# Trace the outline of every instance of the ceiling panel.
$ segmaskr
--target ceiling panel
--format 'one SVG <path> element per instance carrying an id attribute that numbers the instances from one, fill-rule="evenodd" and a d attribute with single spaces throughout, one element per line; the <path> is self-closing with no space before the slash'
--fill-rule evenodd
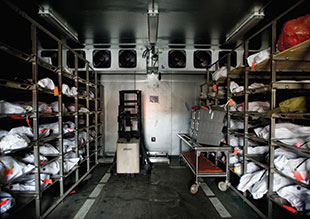
<path id="1" fill-rule="evenodd" d="M 250 12 L 253 7 L 257 5 L 264 5 L 269 0 L 206 0 L 202 1 L 196 0 L 155 0 L 159 5 L 159 35 L 158 40 L 159 44 L 166 45 L 169 43 L 176 44 L 182 43 L 191 44 L 196 43 L 203 44 L 218 43 L 222 42 L 226 35 L 235 25 L 241 19 Z M 147 43 L 147 14 L 148 6 L 150 2 L 142 0 L 94 0 L 90 1 L 82 0 L 68 0 L 64 1 L 47 0 L 43 1 L 37 1 L 38 5 L 47 4 L 62 17 L 78 32 L 81 43 L 94 43 L 98 44 L 103 43 Z"/>

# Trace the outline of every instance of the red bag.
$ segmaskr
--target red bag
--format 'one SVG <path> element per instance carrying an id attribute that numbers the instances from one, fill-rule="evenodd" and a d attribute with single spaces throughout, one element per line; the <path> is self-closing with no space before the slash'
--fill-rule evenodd
<path id="1" fill-rule="evenodd" d="M 297 18 L 289 21 L 284 24 L 278 42 L 278 50 L 281 51 L 285 50 L 298 44 L 308 39 L 310 39 L 310 16 L 308 13 L 307 15 L 300 17 Z"/>

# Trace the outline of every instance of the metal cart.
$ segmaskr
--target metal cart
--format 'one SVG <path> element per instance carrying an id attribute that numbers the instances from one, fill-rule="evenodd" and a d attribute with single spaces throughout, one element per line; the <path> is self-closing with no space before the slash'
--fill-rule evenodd
<path id="1" fill-rule="evenodd" d="M 194 142 L 192 138 L 185 134 L 180 133 L 177 135 L 180 139 L 179 145 L 180 153 L 180 159 L 183 158 L 183 159 L 195 176 L 195 183 L 191 186 L 190 191 L 193 195 L 197 193 L 200 185 L 199 181 L 199 177 L 203 178 L 204 177 L 226 177 L 225 181 L 219 182 L 218 187 L 221 191 L 226 191 L 230 185 L 229 157 L 229 153 L 233 149 L 229 146 L 223 146 L 219 147 L 215 146 L 207 146 L 201 145 L 195 142 Z M 210 153 L 211 152 L 223 152 L 226 157 L 225 168 L 225 172 L 217 166 L 217 158 L 215 165 L 208 159 L 204 156 L 200 156 L 202 152 Z M 187 152 L 182 152 L 182 142 L 186 143 L 186 145 L 190 147 L 191 151 L 195 154 L 194 159 L 190 159 L 193 157 Z M 201 171 L 200 166 L 206 165 L 209 167 Z"/>

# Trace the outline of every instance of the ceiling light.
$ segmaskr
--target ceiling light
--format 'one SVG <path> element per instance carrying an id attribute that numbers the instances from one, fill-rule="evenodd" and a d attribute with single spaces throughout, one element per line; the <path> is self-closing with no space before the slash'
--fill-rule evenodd
<path id="1" fill-rule="evenodd" d="M 78 34 L 70 27 L 60 18 L 47 6 L 44 6 L 40 8 L 38 13 L 41 17 L 45 19 L 50 23 L 56 28 L 60 31 L 68 36 L 68 37 L 77 42 L 79 42 L 78 38 Z"/>
<path id="2" fill-rule="evenodd" d="M 265 15 L 264 16 L 264 12 L 258 9 L 254 9 L 251 14 L 250 14 L 239 24 L 228 34 L 227 33 L 225 42 L 233 42 L 239 39 L 247 32 L 263 19 Z"/>
<path id="3" fill-rule="evenodd" d="M 159 16 L 158 9 L 155 8 L 155 7 L 151 7 L 153 8 L 149 9 L 147 16 L 148 22 L 148 38 L 149 42 L 151 45 L 155 45 L 157 41 L 158 32 Z"/>

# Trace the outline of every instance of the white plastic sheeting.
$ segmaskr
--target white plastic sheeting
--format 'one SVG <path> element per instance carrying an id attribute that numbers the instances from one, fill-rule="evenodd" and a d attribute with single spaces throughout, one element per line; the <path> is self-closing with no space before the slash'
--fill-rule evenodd
<path id="1" fill-rule="evenodd" d="M 310 216 L 310 190 L 300 186 L 296 185 L 290 185 L 277 190 L 277 194 L 281 197 L 286 199 L 289 203 L 299 211 L 308 211 L 307 215 Z"/>
<path id="2" fill-rule="evenodd" d="M 310 146 L 310 143 L 307 143 L 309 137 L 310 137 L 310 127 L 306 126 L 303 126 L 291 123 L 277 123 L 275 126 L 275 139 L 279 140 L 279 141 L 289 145 L 293 145 L 297 147 L 301 147 L 303 143 L 306 143 L 302 146 Z M 268 140 L 269 138 L 269 129 L 269 125 L 263 128 L 261 127 L 254 129 L 254 131 L 258 137 Z"/>
<path id="3" fill-rule="evenodd" d="M 7 189 L 11 191 L 35 191 L 35 176 L 34 174 L 30 174 L 27 176 L 22 178 L 16 183 L 6 186 Z M 40 183 L 41 189 L 43 189 L 47 186 L 50 181 L 50 175 L 46 174 L 40 174 Z"/>
<path id="4" fill-rule="evenodd" d="M 4 156 L 0 157 L 0 171 L 1 175 L 0 179 L 0 183 L 5 184 L 25 174 L 26 173 L 28 173 L 34 169 L 34 165 L 30 164 L 26 164 L 22 162 L 18 161 L 12 157 L 8 156 Z"/>
<path id="5" fill-rule="evenodd" d="M 71 139 L 63 139 L 63 152 L 66 153 L 72 151 L 75 147 L 75 139 L 73 138 L 69 138 Z M 60 151 L 59 145 L 59 141 L 57 141 L 56 144 L 57 149 Z"/>
<path id="6" fill-rule="evenodd" d="M 43 78 L 45 79 L 42 79 L 38 81 L 38 85 L 42 88 L 49 89 L 49 90 L 53 90 L 55 89 L 55 85 L 52 79 L 48 78 Z"/>
<path id="7" fill-rule="evenodd" d="M 8 134 L 11 135 L 17 134 L 22 135 L 26 135 L 27 137 L 31 137 L 31 138 L 33 137 L 33 133 L 31 128 L 29 127 L 23 126 L 19 126 L 21 127 L 16 127 L 11 129 Z"/>
<path id="8" fill-rule="evenodd" d="M 57 159 L 56 161 L 49 163 L 51 164 L 44 165 L 46 166 L 41 167 L 41 172 L 47 174 L 55 175 L 59 173 L 60 169 L 59 162 Z M 64 168 L 64 172 L 67 173 L 79 162 L 79 158 L 71 158 L 69 159 L 64 159 L 64 164 L 63 162 Z"/>
<path id="9" fill-rule="evenodd" d="M 21 160 L 22 162 L 27 163 L 34 164 L 35 162 L 35 157 L 33 153 L 26 153 L 25 155 Z M 40 162 L 46 162 L 48 159 L 44 156 L 40 154 L 39 156 L 40 158 Z"/>
<path id="10" fill-rule="evenodd" d="M 239 86 L 236 82 L 232 81 L 230 83 L 230 90 L 232 94 L 237 93 L 243 92 L 244 90 L 244 86 Z"/>
<path id="11" fill-rule="evenodd" d="M 9 134 L 1 138 L 0 143 L 0 150 L 3 154 L 3 152 L 8 152 L 14 150 L 20 149 L 28 147 L 30 140 L 26 135 L 14 134 Z"/>
<path id="12" fill-rule="evenodd" d="M 270 109 L 270 103 L 266 101 L 252 101 L 254 102 L 249 102 L 248 105 L 248 111 L 256 112 L 261 113 L 268 112 Z M 238 111 L 242 112 L 244 109 L 245 108 L 241 105 L 239 105 L 237 109 Z"/>
<path id="13" fill-rule="evenodd" d="M 9 193 L 2 191 L 0 193 L 0 202 L 4 204 L 0 205 L 0 214 L 2 214 L 6 212 L 10 209 L 15 205 L 15 200 Z"/>
<path id="14" fill-rule="evenodd" d="M 269 147 L 268 145 L 266 146 L 262 146 L 248 147 L 248 153 L 246 154 L 252 155 L 256 155 L 254 154 L 261 155 L 265 154 L 269 152 Z M 238 154 L 241 154 L 239 155 L 243 154 L 243 150 L 241 149 L 240 148 Z"/>
<path id="15" fill-rule="evenodd" d="M 266 48 L 268 49 L 263 50 L 248 57 L 247 60 L 249 66 L 252 66 L 253 62 L 255 66 L 257 64 L 258 64 L 262 62 L 270 57 L 270 48 Z"/>
<path id="16" fill-rule="evenodd" d="M 212 72 L 212 77 L 213 81 L 217 81 L 219 78 L 223 77 L 227 77 L 227 68 L 224 66 L 223 66 L 217 70 L 213 73 Z"/>
<path id="17" fill-rule="evenodd" d="M 0 130 L 0 138 L 1 138 L 8 134 L 8 131 L 4 130 Z"/>
<path id="18" fill-rule="evenodd" d="M 46 143 L 43 145 L 41 145 L 39 149 L 40 153 L 41 154 L 45 156 L 55 156 L 59 155 L 59 152 L 53 145 Z"/>
<path id="19" fill-rule="evenodd" d="M 76 96 L 78 94 L 77 89 L 78 88 L 74 87 L 70 88 L 67 84 L 62 84 L 62 93 L 68 96 Z"/>
<path id="20" fill-rule="evenodd" d="M 15 104 L 7 102 L 3 100 L 0 100 L 0 114 L 19 114 L 26 113 L 26 111 L 23 107 L 18 104 Z"/>
<path id="21" fill-rule="evenodd" d="M 244 121 L 233 119 L 231 119 L 230 122 L 230 129 L 233 130 L 243 130 L 244 128 Z M 224 126 L 227 127 L 227 119 L 225 118 L 224 122 Z M 249 124 L 248 123 L 248 128 L 251 128 L 255 125 Z"/>
<path id="22" fill-rule="evenodd" d="M 239 136 L 235 135 L 231 134 L 233 135 L 230 135 L 230 146 L 235 147 L 243 147 L 244 145 L 244 140 L 243 136 Z M 250 140 L 248 140 L 248 146 L 252 147 L 253 146 L 258 146 L 258 143 Z"/>
<path id="23" fill-rule="evenodd" d="M 50 103 L 50 106 L 53 112 L 59 112 L 59 102 L 57 101 Z M 64 103 L 63 102 L 62 107 L 63 112 L 67 112 L 68 111 L 67 108 L 66 108 Z"/>
<path id="24" fill-rule="evenodd" d="M 274 163 L 276 168 L 283 173 L 288 176 L 292 178 L 295 178 L 294 172 L 297 171 L 300 175 L 301 178 L 298 180 L 307 184 L 309 184 L 310 182 L 310 159 L 302 158 L 289 159 L 284 155 L 282 155 L 275 158 Z"/>

